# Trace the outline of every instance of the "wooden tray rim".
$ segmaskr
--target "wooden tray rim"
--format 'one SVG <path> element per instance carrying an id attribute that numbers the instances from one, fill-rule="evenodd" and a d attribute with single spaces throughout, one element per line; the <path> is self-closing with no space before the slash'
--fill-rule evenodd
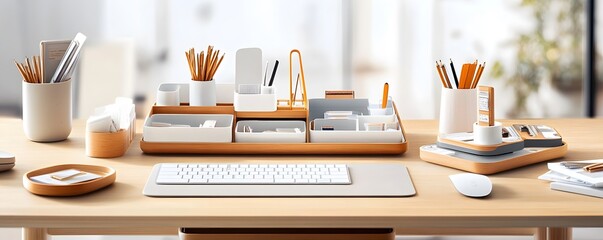
<path id="1" fill-rule="evenodd" d="M 41 195 L 45 195 L 47 194 L 40 194 L 36 188 L 40 188 L 67 191 L 67 190 L 80 188 L 88 185 L 97 184 L 100 182 L 104 182 L 96 189 L 82 193 L 74 194 L 67 194 L 47 195 L 49 196 L 71 196 L 83 194 L 103 188 L 115 182 L 116 176 L 116 172 L 113 168 L 104 166 L 81 164 L 60 164 L 36 169 L 28 172 L 23 175 L 23 186 L 29 191 L 35 194 Z M 97 169 L 91 172 L 97 174 L 102 173 L 105 175 L 100 178 L 89 181 L 65 185 L 56 185 L 41 183 L 31 180 L 31 177 L 37 176 L 53 172 L 69 169 L 83 168 L 81 167 Z"/>
<path id="2" fill-rule="evenodd" d="M 177 147 L 184 144 L 202 147 L 213 146 L 229 146 L 243 152 L 250 152 L 250 154 L 270 154 L 275 145 L 283 145 L 303 148 L 302 151 L 296 151 L 289 155 L 298 154 L 322 154 L 329 153 L 325 150 L 319 149 L 307 149 L 319 146 L 330 146 L 334 147 L 341 146 L 355 146 L 362 147 L 354 151 L 348 151 L 348 154 L 358 154 L 359 151 L 368 150 L 376 146 L 391 148 L 385 155 L 400 154 L 407 152 L 407 136 L 395 103 L 391 102 L 393 106 L 403 139 L 399 142 L 369 142 L 365 143 L 359 142 L 339 142 L 335 143 L 325 142 L 285 143 L 274 143 L 270 142 L 262 143 L 245 143 L 239 142 L 217 143 L 200 143 L 178 142 L 147 142 L 142 139 L 140 141 L 140 148 L 145 153 L 156 153 L 169 154 L 165 151 L 159 151 L 150 149 L 158 145 L 167 146 L 171 145 Z M 234 111 L 234 107 L 229 104 L 219 104 L 215 107 L 204 107 L 183 105 L 179 106 L 157 106 L 154 104 L 148 116 L 154 115 L 154 108 L 165 109 L 170 109 L 181 108 L 186 111 L 201 109 L 209 110 L 210 112 L 219 111 L 226 111 L 234 115 L 236 122 L 238 112 Z M 306 114 L 305 120 L 307 125 L 307 114 L 308 109 L 292 108 L 294 109 L 279 109 L 275 112 L 257 112 L 259 114 L 276 114 L 290 111 L 298 114 L 303 110 Z M 264 147 L 265 149 L 250 151 L 245 151 L 245 147 L 252 145 L 259 147 Z M 176 150 L 170 153 L 177 154 L 185 154 L 189 153 L 204 154 L 195 152 L 194 149 L 189 151 L 184 151 Z M 213 151 L 205 154 L 230 154 L 227 152 Z M 330 154 L 343 155 L 347 153 L 338 150 L 337 153 Z M 250 112 L 243 112 L 242 114 L 250 114 Z M 306 138 L 310 137 L 308 130 Z M 309 153 L 303 153 L 304 150 Z"/>

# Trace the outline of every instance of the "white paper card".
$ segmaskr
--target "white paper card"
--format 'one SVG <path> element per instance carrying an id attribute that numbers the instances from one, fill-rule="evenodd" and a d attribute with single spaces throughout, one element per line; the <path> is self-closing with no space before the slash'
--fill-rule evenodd
<path id="1" fill-rule="evenodd" d="M 75 176 L 75 177 L 64 180 L 63 181 L 52 178 L 52 176 L 57 176 L 61 177 L 68 176 L 79 173 L 81 170 L 71 169 L 64 170 L 47 174 L 31 177 L 31 180 L 41 183 L 55 185 L 68 185 L 92 180 L 97 179 L 102 177 L 96 174 L 90 173 L 86 173 L 82 175 Z"/>

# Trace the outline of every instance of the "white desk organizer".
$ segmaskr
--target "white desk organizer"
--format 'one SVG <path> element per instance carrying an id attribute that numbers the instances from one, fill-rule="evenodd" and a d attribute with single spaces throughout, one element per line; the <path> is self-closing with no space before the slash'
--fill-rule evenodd
<path id="1" fill-rule="evenodd" d="M 345 124 L 338 119 L 317 119 L 311 122 L 310 137 L 310 142 L 321 143 L 395 143 L 404 141 L 403 135 L 398 120 L 393 120 L 396 124 L 396 129 L 391 129 L 383 131 L 367 131 L 364 124 L 356 124 L 357 128 L 353 129 L 344 126 L 349 125 L 349 123 Z M 383 123 L 377 118 L 372 118 L 372 116 L 358 116 L 357 122 L 370 123 Z M 320 130 L 325 124 L 333 126 L 336 130 Z"/>
<path id="2" fill-rule="evenodd" d="M 388 97 L 388 101 L 386 105 L 386 108 L 382 108 L 382 104 L 380 103 L 376 103 L 370 102 L 368 108 L 370 116 L 371 115 L 394 115 L 394 112 L 392 98 L 390 97 Z"/>
<path id="3" fill-rule="evenodd" d="M 272 86 L 264 86 L 262 79 L 262 50 L 258 48 L 243 48 L 236 51 L 235 77 L 234 110 L 238 112 L 275 112 L 277 109 L 277 102 L 276 89 Z"/>
<path id="4" fill-rule="evenodd" d="M 159 87 L 157 92 L 156 101 L 158 106 L 174 106 L 176 95 L 179 100 L 179 104 L 189 104 L 189 83 L 162 83 Z M 229 84 L 224 84 L 216 83 L 216 103 L 233 103 L 233 94 L 235 85 L 231 83 Z"/>
<path id="5" fill-rule="evenodd" d="M 206 143 L 211 142 L 232 142 L 232 137 L 233 115 L 225 114 L 154 114 L 147 118 L 144 125 L 143 134 L 143 139 L 147 142 L 202 142 Z M 151 123 L 166 123 L 174 125 L 187 125 L 191 127 L 154 127 Z M 211 128 L 198 127 L 207 120 L 216 120 L 216 126 Z"/>
<path id="6" fill-rule="evenodd" d="M 401 125 L 393 111 L 389 115 L 387 108 L 378 113 L 387 115 L 369 115 L 370 106 L 367 99 L 339 100 L 310 99 L 310 142 L 317 143 L 396 143 L 405 141 L 402 130 Z M 324 119 L 319 117 L 324 114 L 325 110 L 336 111 L 353 111 L 363 115 L 357 116 L 357 119 Z M 382 131 L 367 131 L 365 123 L 384 123 L 392 128 Z M 322 130 L 322 126 L 332 126 L 334 130 Z M 388 101 L 388 107 L 392 106 L 392 102 Z M 376 113 L 371 110 L 370 113 Z"/>
<path id="7" fill-rule="evenodd" d="M 250 142 L 265 143 L 269 142 L 278 143 L 306 143 L 306 123 L 303 121 L 270 121 L 248 120 L 244 121 L 238 121 L 236 127 L 235 138 L 235 142 Z M 276 130 L 281 128 L 298 128 L 300 132 L 276 132 Z M 244 132 L 244 127 L 247 126 L 251 128 L 253 132 Z"/>
<path id="8" fill-rule="evenodd" d="M 262 92 L 259 94 L 243 94 L 236 92 L 234 94 L 234 110 L 238 112 L 273 112 L 277 110 L 277 102 L 276 87 L 262 87 Z"/>

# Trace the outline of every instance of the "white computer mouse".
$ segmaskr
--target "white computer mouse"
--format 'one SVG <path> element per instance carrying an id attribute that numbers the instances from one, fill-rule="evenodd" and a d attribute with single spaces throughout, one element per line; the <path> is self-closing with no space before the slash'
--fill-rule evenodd
<path id="1" fill-rule="evenodd" d="M 478 198 L 487 196 L 491 193 L 492 189 L 492 183 L 488 177 L 483 175 L 470 173 L 462 173 L 460 174 L 450 175 L 449 177 L 457 191 L 465 196 Z"/>

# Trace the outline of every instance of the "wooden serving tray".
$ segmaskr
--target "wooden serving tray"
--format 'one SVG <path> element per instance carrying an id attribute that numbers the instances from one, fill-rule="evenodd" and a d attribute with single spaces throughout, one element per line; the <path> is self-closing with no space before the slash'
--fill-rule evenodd
<path id="1" fill-rule="evenodd" d="M 29 191 L 37 195 L 50 196 L 73 196 L 80 195 L 95 191 L 110 185 L 115 182 L 116 176 L 116 171 L 112 168 L 101 166 L 77 164 L 66 164 L 62 165 L 58 165 L 34 170 L 23 175 L 23 186 Z M 97 174 L 103 177 L 89 181 L 67 185 L 53 185 L 36 182 L 30 179 L 32 177 L 68 169 L 76 169 L 87 172 Z"/>
<path id="2" fill-rule="evenodd" d="M 420 158 L 424 161 L 440 165 L 470 172 L 481 174 L 491 174 L 532 164 L 562 157 L 567 153 L 567 143 L 557 147 L 533 147 L 525 148 L 521 150 L 506 154 L 494 156 L 481 156 L 448 149 L 440 148 L 435 144 L 422 146 L 420 149 Z"/>
<path id="3" fill-rule="evenodd" d="M 403 127 L 397 110 L 394 103 L 394 111 L 398 119 L 402 133 L 404 137 L 404 141 L 393 143 L 313 143 L 309 142 L 303 143 L 240 143 L 236 142 L 228 143 L 178 143 L 146 142 L 143 138 L 140 142 L 141 149 L 144 153 L 157 154 L 264 154 L 277 155 L 295 154 L 299 155 L 306 154 L 322 154 L 333 155 L 352 154 L 375 155 L 395 155 L 404 153 L 407 149 L 407 143 Z M 274 112 L 236 112 L 231 104 L 219 104 L 215 107 L 209 107 L 189 106 L 184 104 L 180 106 L 153 106 L 150 112 L 149 116 L 156 114 L 233 114 L 235 122 L 243 119 L 248 120 L 253 119 L 270 120 L 277 119 L 302 120 L 308 122 L 308 110 L 303 108 L 295 108 L 291 109 L 284 107 L 280 107 Z M 306 136 L 307 142 L 310 136 Z M 233 127 L 233 140 L 234 138 L 234 129 Z"/>

